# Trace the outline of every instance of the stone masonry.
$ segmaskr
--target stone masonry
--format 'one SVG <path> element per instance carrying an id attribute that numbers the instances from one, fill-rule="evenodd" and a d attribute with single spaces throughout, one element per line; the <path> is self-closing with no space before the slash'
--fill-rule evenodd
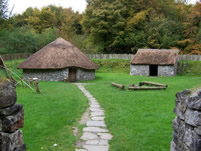
<path id="1" fill-rule="evenodd" d="M 66 69 L 54 70 L 23 70 L 23 77 L 25 80 L 34 79 L 32 78 L 37 78 L 41 81 L 63 81 L 64 79 L 68 79 L 69 71 L 69 70 L 67 67 Z M 77 67 L 76 74 L 76 81 L 92 80 L 95 79 L 95 70 L 86 70 L 78 68 Z"/>
<path id="2" fill-rule="evenodd" d="M 175 68 L 174 66 L 158 66 L 158 76 L 172 76 L 176 75 Z"/>
<path id="3" fill-rule="evenodd" d="M 17 97 L 14 85 L 12 82 L 8 82 L 0 84 L 0 151 L 25 151 L 26 149 L 26 147 L 23 141 L 22 131 L 20 130 L 19 129 L 19 128 L 23 128 L 24 124 L 24 114 L 23 105 L 19 104 L 16 104 L 17 98 Z"/>
<path id="4" fill-rule="evenodd" d="M 173 138 L 171 144 L 170 150 L 173 151 L 201 151 L 201 88 L 199 91 L 193 94 L 190 93 L 193 93 L 189 90 L 185 90 L 181 92 L 176 94 L 176 106 L 174 110 L 174 111 L 177 116 L 173 121 L 172 123 L 173 129 Z"/>
<path id="5" fill-rule="evenodd" d="M 68 78 L 68 74 L 69 70 L 67 67 L 66 69 L 54 70 L 25 70 L 24 68 L 23 73 L 23 77 L 25 80 L 34 79 L 32 78 L 37 78 L 41 81 L 63 81 L 65 77 L 66 79 Z"/>
<path id="6" fill-rule="evenodd" d="M 130 75 L 134 75 L 145 76 L 149 76 L 149 65 L 130 65 Z"/>
<path id="7" fill-rule="evenodd" d="M 132 65 L 131 63 L 130 68 L 130 75 L 146 76 L 149 76 L 150 72 L 149 65 Z M 168 66 L 160 66 L 159 64 L 158 69 L 158 76 L 172 76 L 176 75 L 176 65 Z"/>
<path id="8" fill-rule="evenodd" d="M 76 74 L 76 80 L 78 81 L 91 80 L 95 79 L 95 70 L 86 70 L 78 68 Z"/>
<path id="9" fill-rule="evenodd" d="M 108 132 L 110 131 L 108 130 L 104 120 L 105 116 L 104 115 L 104 111 L 101 107 L 97 100 L 84 88 L 83 84 L 76 84 L 78 87 L 85 95 L 89 100 L 89 102 L 90 108 L 89 106 L 90 113 L 90 117 L 88 121 L 86 122 L 86 126 L 83 130 L 83 134 L 81 138 L 82 145 L 79 147 L 77 147 L 76 151 L 109 151 L 109 145 L 108 141 L 112 139 L 112 135 Z"/>

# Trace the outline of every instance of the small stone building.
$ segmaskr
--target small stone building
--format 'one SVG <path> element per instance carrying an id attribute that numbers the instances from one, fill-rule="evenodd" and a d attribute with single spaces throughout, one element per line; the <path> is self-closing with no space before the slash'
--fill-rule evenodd
<path id="1" fill-rule="evenodd" d="M 177 67 L 177 61 L 179 50 L 174 49 L 170 50 L 164 49 L 139 49 L 138 51 L 131 62 L 130 69 L 130 75 L 150 76 L 172 76 L 176 75 Z"/>
<path id="2" fill-rule="evenodd" d="M 90 80 L 95 79 L 95 71 L 99 67 L 94 63 L 85 55 L 77 48 L 74 46 L 69 42 L 61 38 L 58 38 L 58 39 L 52 42 L 31 56 L 18 66 L 19 69 L 23 69 L 23 78 L 28 80 L 29 79 L 37 78 L 42 81 L 61 81 L 65 79 L 66 79 L 71 82 L 77 81 Z"/>

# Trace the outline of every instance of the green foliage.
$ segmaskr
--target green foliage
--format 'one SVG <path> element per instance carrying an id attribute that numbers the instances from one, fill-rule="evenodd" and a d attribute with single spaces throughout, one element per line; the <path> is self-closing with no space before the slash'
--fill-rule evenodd
<path id="1" fill-rule="evenodd" d="M 180 61 L 178 65 L 178 74 L 181 75 L 186 75 L 197 76 L 201 75 L 201 62 L 199 61 Z"/>
<path id="2" fill-rule="evenodd" d="M 56 39 L 57 38 L 56 33 L 56 29 L 53 29 L 45 31 L 40 34 L 39 34 L 33 31 L 35 30 L 29 29 L 18 29 L 20 28 L 10 31 L 4 30 L 0 31 L 0 54 L 20 53 L 33 53 L 35 52 L 50 42 Z"/>
<path id="3" fill-rule="evenodd" d="M 88 6 L 84 18 L 83 24 L 85 31 L 89 36 L 92 43 L 97 50 L 108 53 L 125 53 L 136 52 L 140 48 L 170 48 L 177 45 L 175 43 L 183 38 L 183 27 L 182 22 L 177 22 L 180 18 L 179 14 L 180 10 L 175 8 L 177 6 L 173 0 L 164 1 L 160 0 L 148 1 L 143 0 L 137 1 L 131 1 L 127 0 L 123 1 L 119 0 L 112 1 L 92 0 L 88 2 Z"/>
<path id="4" fill-rule="evenodd" d="M 86 11 L 82 14 L 75 12 L 70 8 L 64 8 L 51 5 L 42 8 L 42 9 L 28 7 L 24 13 L 8 18 L 5 16 L 7 11 L 7 0 L 2 0 L 0 4 L 0 10 L 3 9 L 4 16 L 0 17 L 0 53 L 34 52 L 43 46 L 48 40 L 42 36 L 49 37 L 50 40 L 60 36 L 69 41 L 86 52 L 91 53 L 135 53 L 140 48 L 168 48 L 177 47 L 182 54 L 201 54 L 201 6 L 200 2 L 195 5 L 187 5 L 186 0 L 180 0 L 175 2 L 175 0 L 103 0 L 87 0 L 88 5 Z M 6 42 L 10 45 L 4 46 Z M 4 40 L 8 37 L 8 42 Z M 54 32 L 54 36 L 50 34 Z M 19 49 L 21 46 L 23 49 Z"/>

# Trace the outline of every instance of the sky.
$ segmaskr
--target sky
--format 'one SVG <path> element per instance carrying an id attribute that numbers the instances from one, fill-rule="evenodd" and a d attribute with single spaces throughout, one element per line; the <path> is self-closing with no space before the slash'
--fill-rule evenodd
<path id="1" fill-rule="evenodd" d="M 79 11 L 81 13 L 85 10 L 86 6 L 87 5 L 86 0 L 9 0 L 9 5 L 10 9 L 14 6 L 13 14 L 17 14 L 22 13 L 29 7 L 33 7 L 42 8 L 44 6 L 46 6 L 52 4 L 57 6 L 61 6 L 65 8 L 69 8 L 70 7 L 75 11 Z M 189 0 L 190 3 L 193 4 L 197 1 L 195 0 Z"/>

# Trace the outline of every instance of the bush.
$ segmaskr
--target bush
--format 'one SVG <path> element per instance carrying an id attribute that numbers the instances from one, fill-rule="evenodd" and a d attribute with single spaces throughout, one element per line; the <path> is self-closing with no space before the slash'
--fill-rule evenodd
<path id="1" fill-rule="evenodd" d="M 7 30 L 0 31 L 0 54 L 4 54 L 23 53 L 33 53 L 35 52 L 44 46 L 48 43 L 56 39 L 57 37 L 56 33 L 56 29 L 51 29 L 43 32 L 39 34 L 40 33 L 35 33 L 33 29 L 31 28 L 27 28 L 29 29 L 18 29 L 10 31 L 5 31 Z"/>

